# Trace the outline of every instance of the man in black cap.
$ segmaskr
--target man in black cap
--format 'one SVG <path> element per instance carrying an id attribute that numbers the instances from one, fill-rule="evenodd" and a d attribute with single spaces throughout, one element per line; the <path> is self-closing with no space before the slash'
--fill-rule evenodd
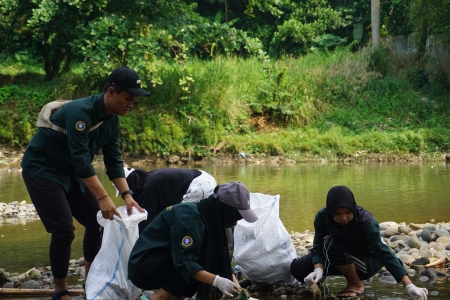
<path id="1" fill-rule="evenodd" d="M 141 89 L 139 76 L 135 71 L 126 67 L 121 67 L 114 70 L 108 77 L 103 93 L 68 102 L 50 117 L 51 128 L 40 128 L 27 147 L 21 165 L 23 169 L 22 175 L 31 199 L 47 231 L 52 234 L 49 253 L 51 266 L 55 285 L 55 293 L 51 300 L 66 300 L 70 298 L 66 282 L 72 242 L 74 238 L 73 217 L 85 227 L 83 246 L 85 262 L 85 274 L 87 278 L 90 266 L 100 248 L 101 243 L 100 228 L 96 218 L 97 213 L 100 209 L 104 218 L 112 220 L 114 215 L 120 216 L 113 202 L 100 182 L 92 165 L 93 159 L 98 150 L 102 149 L 107 174 L 121 194 L 129 214 L 133 206 L 143 211 L 133 198 L 124 175 L 119 144 L 120 127 L 118 115 L 123 116 L 131 109 L 138 96 L 149 96 L 149 93 Z"/>

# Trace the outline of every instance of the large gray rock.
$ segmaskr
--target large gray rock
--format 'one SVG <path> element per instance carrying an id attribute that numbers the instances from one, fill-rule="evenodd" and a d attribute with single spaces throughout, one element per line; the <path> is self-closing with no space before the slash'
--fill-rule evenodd
<path id="1" fill-rule="evenodd" d="M 419 248 L 421 244 L 419 239 L 417 238 L 419 237 L 414 236 L 412 237 L 408 240 L 407 245 L 411 248 L 417 248 L 417 249 Z"/>
<path id="2" fill-rule="evenodd" d="M 440 225 L 439 228 L 440 229 L 446 230 L 449 231 L 450 229 L 450 224 L 448 224 L 444 223 Z"/>
<path id="3" fill-rule="evenodd" d="M 406 247 L 406 243 L 402 240 L 396 240 L 398 241 L 391 242 L 389 245 L 390 248 L 398 250 L 404 249 Z"/>
<path id="4" fill-rule="evenodd" d="M 437 237 L 448 236 L 450 236 L 450 232 L 446 230 L 442 229 L 438 229 L 434 231 L 436 232 L 435 233 Z"/>
<path id="5" fill-rule="evenodd" d="M 426 257 L 422 257 L 418 259 L 417 259 L 412 262 L 412 264 L 417 265 L 425 265 L 430 263 L 430 260 Z"/>
<path id="6" fill-rule="evenodd" d="M 409 269 L 407 270 L 408 274 L 409 277 L 413 277 L 416 276 L 416 271 L 413 269 Z"/>
<path id="7" fill-rule="evenodd" d="M 412 264 L 413 261 L 415 261 L 414 257 L 411 256 L 407 254 L 404 254 L 399 257 L 404 263 L 408 265 Z"/>
<path id="8" fill-rule="evenodd" d="M 423 229 L 427 229 L 431 231 L 435 231 L 437 228 L 437 226 L 433 224 L 425 224 L 423 227 Z"/>
<path id="9" fill-rule="evenodd" d="M 431 280 L 433 280 L 437 278 L 437 276 L 436 272 L 434 268 L 426 268 L 428 269 L 424 269 L 426 270 L 420 273 L 421 276 L 426 276 Z"/>
<path id="10" fill-rule="evenodd" d="M 389 226 L 385 229 L 384 234 L 384 236 L 387 237 L 391 237 L 397 234 L 398 232 L 398 227 L 393 226 Z"/>
<path id="11" fill-rule="evenodd" d="M 433 239 L 432 234 L 430 230 L 426 228 L 425 227 L 422 231 L 420 236 L 422 239 L 423 240 L 427 242 L 431 242 Z"/>
<path id="12" fill-rule="evenodd" d="M 445 236 L 437 238 L 436 242 L 439 243 L 443 244 L 445 245 L 450 244 L 450 236 Z"/>
<path id="13" fill-rule="evenodd" d="M 34 280 L 30 280 L 28 281 L 27 281 L 21 284 L 20 288 L 23 289 L 37 289 L 39 288 L 39 284 Z"/>
<path id="14" fill-rule="evenodd" d="M 438 255 L 439 258 L 446 258 L 447 260 L 447 262 L 450 258 L 450 251 L 448 250 L 442 250 L 444 251 L 440 251 Z"/>
<path id="15" fill-rule="evenodd" d="M 411 238 L 411 237 L 407 235 L 395 235 L 390 238 L 391 243 L 392 242 L 394 242 L 400 240 L 405 242 L 406 244 Z"/>
<path id="16" fill-rule="evenodd" d="M 413 230 L 411 228 L 407 226 L 401 225 L 398 229 L 400 233 L 402 233 L 407 234 Z"/>
<path id="17" fill-rule="evenodd" d="M 429 249 L 433 249 L 437 251 L 438 252 L 445 250 L 445 246 L 442 244 L 434 242 L 431 242 L 429 245 Z"/>
<path id="18" fill-rule="evenodd" d="M 422 257 L 426 257 L 430 258 L 435 256 L 433 255 L 437 252 L 434 250 L 421 250 L 419 253 L 420 256 Z"/>
<path id="19" fill-rule="evenodd" d="M 397 283 L 395 279 L 392 275 L 388 275 L 386 276 L 381 276 L 379 279 L 380 282 L 391 284 L 395 284 Z"/>

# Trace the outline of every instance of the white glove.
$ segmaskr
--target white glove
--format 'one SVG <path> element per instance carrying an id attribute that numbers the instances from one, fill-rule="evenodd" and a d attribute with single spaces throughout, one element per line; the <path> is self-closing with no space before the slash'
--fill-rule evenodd
<path id="1" fill-rule="evenodd" d="M 415 285 L 411 283 L 412 284 L 408 284 L 405 288 L 407 292 L 413 299 L 422 300 L 427 300 L 428 290 L 425 288 L 419 288 L 415 286 Z"/>
<path id="2" fill-rule="evenodd" d="M 309 284 L 316 283 L 322 278 L 323 274 L 323 269 L 321 268 L 317 268 L 312 272 L 308 275 L 308 276 L 304 278 L 304 282 Z"/>
<path id="3" fill-rule="evenodd" d="M 238 292 L 239 294 L 239 287 L 232 281 L 226 278 L 221 277 L 218 275 L 216 275 L 212 283 L 212 286 L 216 287 L 225 295 L 229 297 L 233 297 L 233 293 L 237 294 Z"/>

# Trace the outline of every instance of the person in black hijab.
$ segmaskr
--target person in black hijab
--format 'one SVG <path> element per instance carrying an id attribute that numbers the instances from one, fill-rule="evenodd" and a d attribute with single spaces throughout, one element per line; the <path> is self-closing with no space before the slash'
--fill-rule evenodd
<path id="1" fill-rule="evenodd" d="M 141 233 L 150 222 L 165 208 L 171 205 L 183 202 L 197 202 L 208 197 L 213 191 L 216 186 L 216 180 L 206 171 L 181 168 L 163 168 L 148 172 L 142 169 L 135 169 L 127 167 L 124 169 L 126 180 L 135 200 L 148 214 L 147 220 L 143 221 L 139 223 L 139 232 Z M 118 196 L 118 191 L 116 191 L 116 196 Z"/>
<path id="2" fill-rule="evenodd" d="M 329 275 L 343 275 L 347 281 L 347 286 L 339 293 L 338 297 L 353 297 L 363 296 L 365 292 L 363 281 L 375 275 L 384 265 L 397 282 L 402 283 L 411 297 L 422 300 L 427 299 L 428 290 L 424 288 L 419 288 L 412 284 L 402 263 L 384 242 L 380 234 L 380 229 L 378 223 L 371 213 L 356 204 L 353 194 L 350 189 L 344 186 L 335 186 L 328 191 L 326 206 L 317 213 L 314 223 L 315 231 L 313 247 L 308 255 L 294 259 L 291 265 L 291 273 L 298 281 L 308 284 L 315 283 Z"/>
<path id="3" fill-rule="evenodd" d="M 250 193 L 244 184 L 240 182 L 230 182 L 217 186 L 214 190 L 214 194 L 197 203 L 193 202 L 183 203 L 170 206 L 161 212 L 144 230 L 139 237 L 130 255 L 128 266 L 128 278 L 139 288 L 146 290 L 160 289 L 151 296 L 151 300 L 168 300 L 172 298 L 191 297 L 197 292 L 196 299 L 220 299 L 222 295 L 231 296 L 238 293 L 240 288 L 231 270 L 231 259 L 229 254 L 227 237 L 224 229 L 235 226 L 238 220 L 243 218 L 248 222 L 255 222 L 258 218 L 250 207 Z"/>

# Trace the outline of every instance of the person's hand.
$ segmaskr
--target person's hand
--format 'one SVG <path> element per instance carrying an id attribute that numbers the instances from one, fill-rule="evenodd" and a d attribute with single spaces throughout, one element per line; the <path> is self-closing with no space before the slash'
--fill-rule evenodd
<path id="1" fill-rule="evenodd" d="M 321 268 L 317 268 L 312 272 L 308 275 L 308 276 L 304 278 L 304 282 L 308 284 L 316 283 L 322 278 L 323 274 L 323 269 Z"/>
<path id="2" fill-rule="evenodd" d="M 105 197 L 104 197 L 99 200 L 99 206 L 102 213 L 103 218 L 111 220 L 113 220 L 113 216 L 115 215 L 121 218 L 121 216 L 119 212 L 117 211 L 115 206 L 113 202 L 109 196 Z"/>
<path id="3" fill-rule="evenodd" d="M 127 211 L 128 216 L 132 214 L 131 213 L 132 207 L 136 207 L 140 213 L 144 212 L 145 210 L 140 207 L 139 205 L 133 198 L 130 194 L 129 194 L 125 196 L 124 200 Z"/>
<path id="4" fill-rule="evenodd" d="M 233 293 L 235 294 L 239 293 L 239 288 L 235 283 L 230 280 L 226 278 L 221 277 L 218 275 L 216 275 L 212 283 L 213 286 L 218 288 L 223 294 L 229 297 L 233 297 Z"/>
<path id="5" fill-rule="evenodd" d="M 425 288 L 419 288 L 415 286 L 415 285 L 411 283 L 412 284 L 408 284 L 405 288 L 408 293 L 413 299 L 420 300 L 427 300 L 428 290 Z"/>

